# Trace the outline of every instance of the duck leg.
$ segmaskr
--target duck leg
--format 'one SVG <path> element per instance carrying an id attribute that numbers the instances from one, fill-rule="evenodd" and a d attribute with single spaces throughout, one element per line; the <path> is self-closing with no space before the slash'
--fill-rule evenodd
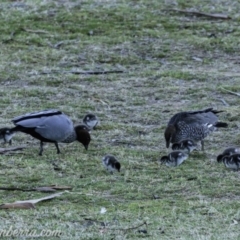
<path id="1" fill-rule="evenodd" d="M 201 150 L 204 151 L 204 142 L 205 141 L 201 140 Z"/>
<path id="2" fill-rule="evenodd" d="M 240 168 L 240 165 L 238 161 L 235 163 L 237 164 L 237 168 L 236 170 L 237 172 Z"/>
<path id="3" fill-rule="evenodd" d="M 4 144 L 8 143 L 7 142 L 7 140 L 5 136 L 4 135 L 3 141 L 4 139 Z M 10 146 L 12 144 L 12 140 L 10 138 L 9 143 Z"/>
<path id="4" fill-rule="evenodd" d="M 40 141 L 40 148 L 39 155 L 42 156 L 43 148 L 43 143 L 44 142 Z"/>
<path id="5" fill-rule="evenodd" d="M 57 149 L 57 154 L 60 154 L 61 153 L 57 142 L 54 143 Z"/>

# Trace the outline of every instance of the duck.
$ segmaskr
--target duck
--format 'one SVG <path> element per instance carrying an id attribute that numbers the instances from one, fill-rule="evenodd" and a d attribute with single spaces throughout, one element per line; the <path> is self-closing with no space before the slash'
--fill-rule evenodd
<path id="1" fill-rule="evenodd" d="M 161 164 L 164 164 L 169 167 L 176 167 L 183 163 L 188 157 L 188 154 L 181 151 L 174 151 L 170 153 L 169 152 L 168 156 L 162 156 L 160 160 Z"/>
<path id="2" fill-rule="evenodd" d="M 83 119 L 83 122 L 90 130 L 95 129 L 96 129 L 97 124 L 98 126 L 99 121 L 98 117 L 95 115 L 90 113 L 90 114 L 85 115 Z"/>
<path id="3" fill-rule="evenodd" d="M 59 142 L 64 143 L 70 143 L 76 140 L 80 142 L 85 147 L 86 151 L 91 140 L 90 133 L 86 130 L 86 126 L 82 125 L 78 125 L 74 126 L 73 123 L 67 115 L 60 111 L 55 109 L 50 109 L 48 110 L 44 110 L 25 114 L 25 115 L 18 116 L 12 119 L 13 124 L 14 123 L 15 127 L 11 128 L 10 131 L 15 133 L 16 132 L 22 132 L 28 134 L 37 139 L 40 140 L 40 148 L 39 155 L 41 156 L 43 152 L 43 143 L 46 142 L 54 143 L 59 155 L 60 151 L 58 144 Z"/>
<path id="4" fill-rule="evenodd" d="M 189 154 L 190 153 L 194 150 L 198 149 L 197 148 L 197 146 L 195 142 L 191 140 L 187 139 L 188 140 L 183 140 L 177 143 L 173 143 L 172 146 L 172 150 L 180 150 Z"/>
<path id="5" fill-rule="evenodd" d="M 113 174 L 113 172 L 117 171 L 120 172 L 121 165 L 119 161 L 117 160 L 115 156 L 111 155 L 107 155 L 103 157 L 102 160 L 103 165 L 106 169 L 108 171 Z"/>
<path id="6" fill-rule="evenodd" d="M 16 133 L 12 132 L 10 128 L 4 127 L 5 128 L 0 128 L 0 140 L 4 142 L 5 143 L 9 143 L 9 145 L 12 145 L 12 138 L 15 134 Z"/>
<path id="7" fill-rule="evenodd" d="M 240 154 L 233 154 L 231 155 L 224 155 L 221 160 L 224 163 L 225 167 L 233 170 L 238 171 L 240 167 Z"/>
<path id="8" fill-rule="evenodd" d="M 222 154 L 218 155 L 217 158 L 217 162 L 222 162 L 222 158 L 225 156 L 229 156 L 235 154 L 240 154 L 240 153 L 239 149 L 234 147 L 230 147 L 230 148 L 225 149 Z"/>
<path id="9" fill-rule="evenodd" d="M 221 127 L 225 128 L 229 125 L 224 122 L 219 122 L 217 114 L 224 111 L 218 111 L 211 108 L 206 109 L 197 111 L 181 112 L 174 115 L 169 121 L 164 133 L 166 143 L 166 147 L 169 148 L 171 142 L 172 143 L 179 142 L 183 140 L 189 139 L 195 142 L 201 141 L 202 150 L 204 151 L 204 139 L 212 132 L 216 129 Z"/>

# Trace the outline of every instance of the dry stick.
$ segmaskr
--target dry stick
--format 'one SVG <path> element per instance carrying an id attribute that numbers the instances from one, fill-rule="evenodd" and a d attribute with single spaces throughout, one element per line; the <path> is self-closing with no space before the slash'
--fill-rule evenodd
<path id="1" fill-rule="evenodd" d="M 88 218 L 84 218 L 85 221 L 89 221 L 101 224 L 105 226 L 106 226 L 106 223 L 101 221 L 96 220 Z"/>
<path id="2" fill-rule="evenodd" d="M 14 187 L 0 187 L 0 190 L 4 190 L 13 191 L 17 190 L 18 191 L 37 191 L 34 189 L 25 189 Z"/>
<path id="3" fill-rule="evenodd" d="M 223 99 L 221 98 L 219 99 L 225 106 L 229 106 L 229 104 Z"/>
<path id="4" fill-rule="evenodd" d="M 24 28 L 21 29 L 23 30 L 30 33 L 43 34 L 48 34 L 50 33 L 44 30 L 35 30 Z"/>
<path id="5" fill-rule="evenodd" d="M 25 189 L 14 187 L 0 187 L 0 190 L 15 191 L 19 191 L 28 192 L 32 191 L 45 192 L 55 192 L 57 191 L 53 188 L 47 187 L 37 188 Z"/>
<path id="6" fill-rule="evenodd" d="M 5 203 L 0 205 L 0 209 L 30 209 L 35 208 L 35 204 L 42 201 L 50 200 L 63 194 L 65 192 L 61 192 L 57 193 L 54 194 L 50 195 L 49 195 L 45 197 L 37 199 L 32 199 L 20 201 L 18 201 L 11 203 Z"/>
<path id="7" fill-rule="evenodd" d="M 67 191 L 63 191 L 65 192 L 60 192 L 50 195 L 47 196 L 42 198 L 37 199 L 33 199 L 20 201 L 16 201 L 15 203 L 30 203 L 35 204 L 42 201 L 50 200 L 61 195 Z"/>
<path id="8" fill-rule="evenodd" d="M 168 11 L 175 11 L 180 13 L 191 14 L 198 16 L 202 16 L 218 19 L 230 19 L 232 18 L 227 15 L 221 14 L 211 14 L 195 11 L 184 10 L 176 9 L 168 9 Z"/>
<path id="9" fill-rule="evenodd" d="M 15 191 L 22 191 L 27 192 L 31 191 L 46 192 L 56 192 L 58 190 L 70 190 L 73 188 L 69 186 L 56 186 L 54 185 L 52 186 L 38 187 L 34 188 L 26 189 L 15 187 L 1 187 L 0 185 L 0 190 Z"/>
<path id="10" fill-rule="evenodd" d="M 27 147 L 25 146 L 21 146 L 19 147 L 4 148 L 0 148 L 0 154 L 7 153 L 5 152 L 14 151 L 21 150 Z"/>
<path id="11" fill-rule="evenodd" d="M 80 71 L 73 71 L 67 72 L 65 73 L 79 74 L 83 74 L 98 75 L 102 74 L 117 73 L 123 73 L 123 71 L 121 70 L 111 70 L 109 71 L 88 71 L 84 72 Z"/>
<path id="12" fill-rule="evenodd" d="M 240 97 L 240 94 L 226 89 L 224 88 L 220 88 L 223 90 L 229 93 L 237 96 Z"/>
<path id="13" fill-rule="evenodd" d="M 117 230 L 126 231 L 136 229 L 144 225 L 148 226 L 147 225 L 147 222 L 143 222 L 143 223 L 137 226 L 129 228 L 124 229 L 120 228 L 115 228 L 117 229 L 113 228 L 108 228 L 104 227 L 104 229 L 109 230 Z M 100 227 L 99 227 L 99 228 L 103 229 Z"/>
<path id="14" fill-rule="evenodd" d="M 85 75 L 98 75 L 105 74 L 118 73 L 122 73 L 125 71 L 117 70 L 111 70 L 109 71 L 64 71 L 60 72 L 60 71 L 42 72 L 38 73 L 39 75 L 50 74 L 58 73 L 67 74 Z M 33 75 L 37 75 L 35 74 L 30 74 Z"/>

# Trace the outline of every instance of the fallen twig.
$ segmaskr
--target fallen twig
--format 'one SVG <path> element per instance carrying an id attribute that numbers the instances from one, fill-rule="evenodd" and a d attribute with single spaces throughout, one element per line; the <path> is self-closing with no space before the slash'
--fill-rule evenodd
<path id="1" fill-rule="evenodd" d="M 104 101 L 101 99 L 97 98 L 93 98 L 93 100 L 97 102 L 101 102 L 103 105 L 107 105 L 108 108 L 110 108 L 110 106 L 109 102 L 105 101 Z"/>
<path id="2" fill-rule="evenodd" d="M 43 34 L 48 34 L 50 33 L 44 30 L 35 30 L 24 28 L 21 29 L 23 30 L 30 33 Z"/>
<path id="3" fill-rule="evenodd" d="M 94 222 L 99 224 L 105 227 L 106 227 L 107 224 L 104 222 L 92 219 L 88 218 L 84 218 L 85 221 Z"/>
<path id="4" fill-rule="evenodd" d="M 27 192 L 31 191 L 46 192 L 56 192 L 58 190 L 70 190 L 73 188 L 69 186 L 63 186 L 51 185 L 49 186 L 38 187 L 34 188 L 26 189 L 15 187 L 0 187 L 0 190 L 13 191 L 20 191 Z"/>
<path id="5" fill-rule="evenodd" d="M 29 202 L 24 203 L 20 203 L 14 202 L 16 203 L 8 203 L 0 205 L 0 209 L 34 209 L 35 207 L 36 206 L 32 203 L 27 203 Z"/>
<path id="6" fill-rule="evenodd" d="M 35 75 L 40 74 L 38 75 L 53 74 L 55 73 L 68 74 L 85 75 L 98 75 L 105 74 L 118 73 L 122 73 L 125 71 L 119 70 L 111 70 L 107 71 L 56 71 L 42 72 L 31 74 L 29 75 Z"/>
<path id="7" fill-rule="evenodd" d="M 66 73 L 78 74 L 97 75 L 103 74 L 118 73 L 123 73 L 123 71 L 121 70 L 112 70 L 108 71 L 88 71 L 84 72 L 80 71 L 72 71 Z"/>
<path id="8" fill-rule="evenodd" d="M 105 226 L 108 225 L 104 222 L 92 219 L 86 218 L 84 218 L 84 220 L 93 222 L 98 223 L 102 225 L 103 226 L 98 228 L 101 229 L 108 230 L 112 230 L 117 231 L 115 230 L 126 231 L 136 229 L 144 225 L 148 226 L 147 225 L 147 222 L 145 221 L 139 225 L 135 226 L 136 227 L 124 228 L 109 228 Z"/>
<path id="9" fill-rule="evenodd" d="M 224 88 L 220 88 L 223 90 L 229 93 L 237 96 L 240 97 L 240 94 L 226 89 Z"/>
<path id="10" fill-rule="evenodd" d="M 35 204 L 39 202 L 49 200 L 59 196 L 63 194 L 65 192 L 60 192 L 41 198 L 37 199 L 33 199 L 21 201 L 17 201 L 12 203 L 5 203 L 0 205 L 0 209 L 31 209 L 35 208 Z"/>
<path id="11" fill-rule="evenodd" d="M 10 151 L 14 151 L 21 150 L 27 147 L 25 146 L 20 146 L 18 147 L 3 148 L 0 148 L 0 154 L 3 154 Z"/>
<path id="12" fill-rule="evenodd" d="M 33 189 L 25 189 L 14 187 L 0 187 L 0 190 L 15 191 L 37 191 Z"/>
<path id="13" fill-rule="evenodd" d="M 148 226 L 147 225 L 146 221 L 145 223 L 144 221 L 143 223 L 134 227 L 126 228 L 110 228 L 104 227 L 104 229 L 109 230 L 115 230 L 126 231 L 136 229 L 144 225 Z M 102 226 L 101 230 L 103 228 Z"/>
<path id="14" fill-rule="evenodd" d="M 228 20 L 226 19 L 230 19 L 232 18 L 227 15 L 221 14 L 216 13 L 216 14 L 205 13 L 192 10 L 193 11 L 189 10 L 183 10 L 177 9 L 173 8 L 175 9 L 168 9 L 168 11 L 175 11 L 180 13 L 189 14 L 195 15 L 198 16 L 203 16 L 216 19 L 223 19 Z"/>
<path id="15" fill-rule="evenodd" d="M 229 104 L 223 99 L 221 98 L 219 99 L 225 106 L 229 106 Z"/>
<path id="16" fill-rule="evenodd" d="M 27 200 L 21 201 L 17 201 L 14 203 L 30 203 L 35 204 L 39 202 L 49 200 L 59 196 L 63 194 L 65 192 L 60 192 L 53 194 L 42 198 L 36 199 Z"/>

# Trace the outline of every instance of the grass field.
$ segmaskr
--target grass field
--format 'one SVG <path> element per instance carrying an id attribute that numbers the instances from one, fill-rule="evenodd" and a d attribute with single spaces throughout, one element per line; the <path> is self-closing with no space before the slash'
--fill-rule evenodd
<path id="1" fill-rule="evenodd" d="M 100 118 L 101 123 L 97 130 L 91 132 L 92 141 L 87 152 L 78 142 L 66 145 L 60 145 L 61 154 L 57 156 L 54 144 L 46 144 L 42 157 L 38 156 L 39 141 L 20 133 L 13 138 L 13 146 L 27 145 L 25 150 L 9 154 L 1 155 L 0 187 L 17 187 L 26 189 L 53 184 L 71 186 L 71 190 L 52 200 L 39 203 L 34 210 L 0 210 L 0 231 L 9 229 L 18 230 L 61 230 L 61 239 L 117 239 L 205 239 L 240 239 L 239 227 L 240 221 L 240 173 L 231 171 L 216 162 L 216 156 L 227 147 L 240 145 L 239 114 L 240 97 L 226 91 L 240 92 L 239 50 L 240 38 L 240 2 L 219 0 L 214 1 L 154 0 L 111 0 L 71 0 L 34 0 L 10 1 L 2 0 L 0 4 L 1 13 L 0 24 L 0 127 L 13 126 L 11 118 L 28 112 L 51 108 L 56 108 L 69 115 L 75 124 L 81 122 L 84 115 L 90 112 L 94 113 Z M 208 107 L 213 107 L 224 112 L 220 114 L 220 120 L 228 123 L 230 128 L 215 132 L 205 140 L 205 152 L 195 152 L 178 168 L 171 169 L 158 163 L 159 158 L 167 153 L 163 133 L 169 118 L 178 111 L 203 109 Z M 9 203 L 19 200 L 32 199 L 46 196 L 49 193 L 12 191 L 0 191 L 1 203 Z M 122 164 L 122 172 L 112 175 L 105 171 L 101 162 L 102 157 L 107 153 L 115 155 Z M 226 20 L 170 11 L 174 8 L 185 10 L 195 10 L 205 13 L 220 13 L 232 17 Z M 118 73 L 98 74 L 76 74 L 80 71 L 102 72 L 107 71 L 123 71 Z M 31 239 L 31 237 L 22 236 L 17 239 Z M 102 208 L 106 209 L 105 214 L 101 213 Z M 54 236 L 40 239 L 54 239 Z M 9 235 L 8 239 L 15 239 Z"/>

